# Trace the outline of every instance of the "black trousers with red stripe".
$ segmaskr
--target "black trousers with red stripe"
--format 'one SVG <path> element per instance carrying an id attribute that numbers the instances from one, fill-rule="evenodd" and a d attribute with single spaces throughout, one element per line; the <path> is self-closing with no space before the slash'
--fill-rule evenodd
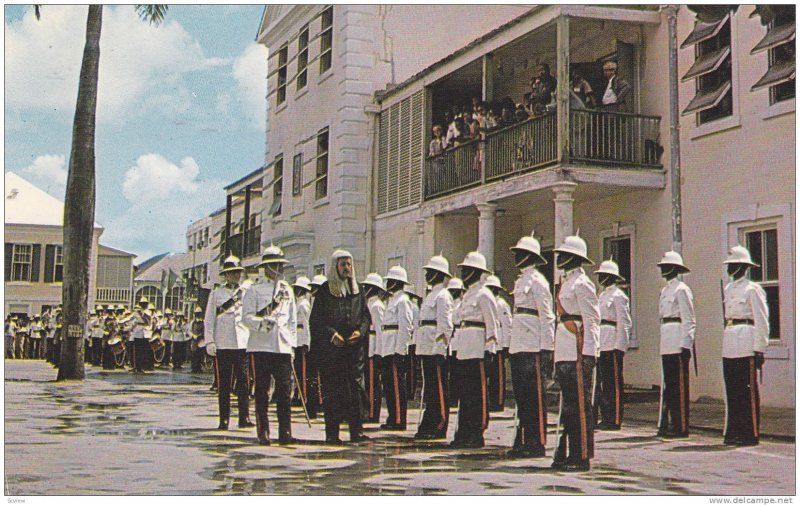
<path id="1" fill-rule="evenodd" d="M 623 366 L 624 351 L 616 350 L 601 351 L 597 364 L 597 385 L 595 389 L 594 408 L 594 416 L 595 420 L 604 424 L 620 427 L 623 419 L 624 402 L 623 393 L 624 389 Z"/>
<path id="2" fill-rule="evenodd" d="M 388 414 L 387 419 L 385 424 L 391 427 L 405 428 L 407 419 L 407 392 L 406 388 L 407 384 L 406 380 L 407 368 L 407 357 L 398 354 L 381 357 L 381 380 L 383 387 Z"/>
<path id="3" fill-rule="evenodd" d="M 270 379 L 273 378 L 275 382 L 275 390 L 273 397 L 277 407 L 277 414 L 279 426 L 279 436 L 281 440 L 289 440 L 291 436 L 291 406 L 292 380 L 291 355 L 266 352 L 254 352 L 248 354 L 250 365 L 254 373 L 255 391 L 256 429 L 257 435 L 269 438 L 268 406 L 269 402 Z"/>
<path id="4" fill-rule="evenodd" d="M 748 444 L 758 443 L 760 427 L 760 399 L 758 383 L 756 379 L 756 370 L 754 356 L 739 358 L 723 358 L 723 373 L 725 386 L 727 409 L 726 430 L 724 437 L 726 442 L 740 442 Z"/>
<path id="5" fill-rule="evenodd" d="M 560 433 L 554 458 L 555 462 L 571 464 L 576 464 L 586 462 L 594 456 L 594 423 L 591 402 L 591 395 L 595 362 L 595 357 L 583 355 L 581 363 L 582 373 L 578 374 L 576 361 L 555 362 L 555 379 L 559 384 L 561 391 Z"/>
<path id="6" fill-rule="evenodd" d="M 487 381 L 488 401 L 489 411 L 494 412 L 501 412 L 504 410 L 506 382 L 505 361 L 506 355 L 504 351 L 498 350 L 495 354 L 486 352 L 485 357 Z"/>
<path id="7" fill-rule="evenodd" d="M 294 394 L 294 398 L 299 404 L 300 400 L 300 394 L 302 394 L 303 399 L 308 402 L 309 363 L 308 356 L 308 347 L 304 345 L 295 348 L 294 367 L 297 378 L 297 384 L 295 384 Z"/>
<path id="8" fill-rule="evenodd" d="M 416 396 L 416 392 L 418 384 L 417 379 L 418 373 L 420 369 L 420 357 L 416 355 L 416 346 L 411 344 L 408 348 L 408 353 L 405 359 L 407 371 L 406 372 L 406 386 L 407 384 L 406 393 L 408 398 L 414 399 Z"/>
<path id="9" fill-rule="evenodd" d="M 541 368 L 541 355 L 537 352 L 520 352 L 509 355 L 512 379 L 512 384 L 517 410 L 518 424 L 513 447 L 517 449 L 522 448 L 535 450 L 546 445 L 547 420 L 546 401 L 544 393 L 544 378 Z"/>
<path id="10" fill-rule="evenodd" d="M 239 421 L 243 421 L 249 418 L 249 387 L 247 369 L 249 365 L 245 349 L 218 349 L 215 358 L 215 370 L 218 389 L 219 416 L 221 421 L 227 422 L 230 417 L 230 394 L 235 385 L 238 402 L 238 409 Z"/>
<path id="11" fill-rule="evenodd" d="M 468 442 L 483 441 L 483 433 L 488 426 L 489 419 L 485 364 L 483 358 L 475 359 L 457 359 L 458 377 L 460 382 L 452 386 L 460 388 L 460 395 L 458 417 L 458 423 L 455 434 L 454 440 Z"/>
<path id="12" fill-rule="evenodd" d="M 366 363 L 365 372 L 365 376 L 366 389 L 368 400 L 368 415 L 367 422 L 374 423 L 380 422 L 380 416 L 382 400 L 381 365 L 381 357 L 376 355 L 368 358 Z"/>
<path id="13" fill-rule="evenodd" d="M 684 353 L 662 355 L 662 369 L 664 384 L 664 388 L 662 392 L 662 409 L 659 427 L 659 432 L 669 432 L 679 435 L 688 435 L 689 431 L 689 360 L 690 354 L 687 349 Z"/>
<path id="14" fill-rule="evenodd" d="M 418 430 L 418 434 L 429 434 L 444 437 L 447 431 L 449 418 L 449 411 L 445 364 L 446 360 L 445 355 L 420 355 L 424 381 L 423 398 L 425 409 Z"/>
<path id="15" fill-rule="evenodd" d="M 146 338 L 135 338 L 132 343 L 132 354 L 130 357 L 131 362 L 130 363 L 135 372 L 143 372 L 146 365 L 146 352 L 150 347 Z"/>

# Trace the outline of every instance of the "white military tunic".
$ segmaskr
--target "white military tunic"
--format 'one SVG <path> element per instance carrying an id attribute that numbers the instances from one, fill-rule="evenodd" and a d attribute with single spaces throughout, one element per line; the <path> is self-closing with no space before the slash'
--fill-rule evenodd
<path id="1" fill-rule="evenodd" d="M 371 326 L 370 331 L 375 333 L 369 334 L 368 347 L 368 357 L 379 356 L 385 356 L 393 353 L 394 349 L 386 351 L 383 344 L 387 341 L 382 337 L 382 330 L 383 318 L 386 307 L 384 303 L 379 296 L 372 296 L 367 301 L 367 307 L 369 311 L 371 319 Z"/>
<path id="2" fill-rule="evenodd" d="M 695 334 L 696 324 L 693 305 L 693 294 L 689 287 L 676 277 L 668 282 L 666 286 L 662 288 L 659 301 L 659 315 L 660 319 L 669 318 L 679 318 L 681 322 L 669 322 L 660 324 L 660 355 L 681 353 L 683 348 L 692 350 Z"/>
<path id="3" fill-rule="evenodd" d="M 240 286 L 228 287 L 224 285 L 213 289 L 210 294 L 205 313 L 205 344 L 214 343 L 218 349 L 246 349 L 248 340 L 248 329 L 242 324 L 242 297 L 246 289 Z M 237 301 L 222 314 L 217 315 L 217 309 L 235 295 L 237 296 Z"/>
<path id="4" fill-rule="evenodd" d="M 500 337 L 498 347 L 503 348 L 509 348 L 510 346 L 513 321 L 511 308 L 506 300 L 502 297 L 498 295 L 496 298 Z"/>
<path id="5" fill-rule="evenodd" d="M 299 347 L 305 345 L 310 347 L 309 320 L 311 309 L 311 303 L 308 296 L 304 296 L 297 300 L 296 299 L 297 319 L 297 346 Z"/>
<path id="6" fill-rule="evenodd" d="M 453 321 L 456 328 L 455 349 L 459 360 L 483 358 L 486 348 L 495 345 L 498 333 L 497 326 L 497 316 L 496 303 L 493 296 L 489 290 L 482 286 L 480 282 L 475 282 L 462 296 L 462 301 L 454 313 Z M 471 322 L 483 323 L 483 327 L 470 327 L 465 324 Z"/>
<path id="7" fill-rule="evenodd" d="M 448 355 L 451 355 L 455 352 L 457 352 L 457 344 L 458 338 L 457 332 L 453 331 L 452 335 L 448 344 Z M 455 315 L 460 309 L 461 304 L 463 299 L 463 293 L 462 296 L 457 299 L 453 298 L 453 310 L 451 319 L 453 323 L 454 331 L 456 326 Z"/>
<path id="8" fill-rule="evenodd" d="M 412 303 L 406 293 L 401 290 L 397 290 L 388 301 L 384 314 L 382 338 L 385 340 L 382 346 L 383 352 L 382 356 L 387 356 L 392 354 L 407 355 L 409 342 L 412 336 L 413 328 L 413 314 Z M 385 328 L 396 324 L 397 328 Z"/>
<path id="9" fill-rule="evenodd" d="M 581 316 L 583 321 L 576 323 L 583 328 L 583 341 L 582 355 L 587 356 L 597 357 L 599 345 L 599 329 L 600 315 L 595 287 L 582 268 L 576 268 L 567 273 L 558 295 L 560 303 L 566 314 Z M 555 334 L 554 362 L 571 361 L 577 361 L 577 340 L 575 335 L 567 329 L 563 323 L 559 321 Z"/>
<path id="10" fill-rule="evenodd" d="M 267 278 L 260 278 L 249 286 L 244 295 L 242 302 L 242 319 L 244 324 L 249 330 L 249 336 L 246 347 L 248 352 L 264 352 L 284 354 L 291 354 L 293 348 L 297 347 L 297 312 L 294 294 L 290 285 L 283 280 L 273 281 Z M 261 316 L 255 315 L 274 301 L 278 304 L 269 315 Z"/>
<path id="11" fill-rule="evenodd" d="M 756 283 L 751 281 L 745 276 L 726 285 L 724 289 L 725 303 L 725 316 L 728 323 L 724 331 L 722 351 L 722 358 L 739 358 L 752 356 L 754 352 L 765 352 L 768 346 L 769 330 L 768 308 L 765 291 Z M 732 319 L 751 319 L 754 324 L 729 324 Z"/>
<path id="12" fill-rule="evenodd" d="M 453 329 L 452 319 L 454 302 L 452 296 L 446 288 L 443 282 L 433 287 L 422 302 L 419 315 L 419 323 L 415 337 L 417 355 L 445 355 L 447 351 L 447 341 L 451 337 Z M 440 335 L 444 335 L 445 339 L 436 340 Z"/>
<path id="13" fill-rule="evenodd" d="M 605 288 L 601 293 L 599 297 L 599 304 L 601 319 L 616 322 L 616 326 L 600 324 L 600 351 L 607 351 L 618 350 L 626 352 L 628 348 L 632 323 L 631 322 L 628 297 L 618 286 L 614 285 Z"/>
<path id="14" fill-rule="evenodd" d="M 542 350 L 554 350 L 555 316 L 552 305 L 552 297 L 547 279 L 532 266 L 523 268 L 515 283 L 513 294 L 516 312 L 513 318 L 509 353 L 532 352 L 538 352 Z M 538 315 L 519 312 L 520 308 L 536 310 Z"/>

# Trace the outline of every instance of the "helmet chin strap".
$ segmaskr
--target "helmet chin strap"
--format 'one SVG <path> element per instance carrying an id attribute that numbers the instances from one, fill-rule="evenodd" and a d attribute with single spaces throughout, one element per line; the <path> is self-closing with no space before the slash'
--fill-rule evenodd
<path id="1" fill-rule="evenodd" d="M 515 266 L 518 268 L 521 268 L 529 263 L 531 256 L 530 252 L 518 261 L 515 262 Z"/>
<path id="2" fill-rule="evenodd" d="M 737 280 L 742 277 L 743 277 L 747 270 L 748 266 L 749 265 L 740 264 L 736 264 L 737 268 L 735 270 L 731 271 L 729 269 L 729 274 L 733 279 Z"/>
<path id="3" fill-rule="evenodd" d="M 662 277 L 668 280 L 670 280 L 678 276 L 677 266 L 676 268 L 674 265 L 670 265 L 669 268 L 666 268 L 662 270 Z"/>

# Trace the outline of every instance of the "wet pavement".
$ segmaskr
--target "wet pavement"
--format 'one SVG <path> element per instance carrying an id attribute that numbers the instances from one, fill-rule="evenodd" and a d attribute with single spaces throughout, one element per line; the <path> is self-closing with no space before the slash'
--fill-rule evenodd
<path id="1" fill-rule="evenodd" d="M 301 408 L 293 408 L 293 434 L 301 442 L 288 446 L 257 446 L 254 429 L 245 429 L 217 430 L 216 395 L 209 390 L 211 376 L 161 370 L 139 377 L 122 371 L 104 372 L 87 367 L 87 380 L 79 383 L 54 383 L 55 371 L 46 362 L 5 360 L 5 495 L 234 495 L 271 494 L 314 495 L 323 494 L 390 495 L 656 495 L 795 494 L 795 442 L 769 438 L 756 447 L 736 448 L 724 447 L 718 434 L 701 430 L 685 441 L 665 441 L 655 438 L 653 424 L 632 420 L 619 432 L 596 432 L 596 455 L 590 472 L 577 474 L 550 471 L 550 458 L 518 460 L 505 459 L 514 431 L 513 408 L 492 414 L 484 449 L 450 450 L 446 442 L 414 443 L 412 428 L 405 432 L 380 432 L 375 424 L 366 426 L 370 441 L 338 447 L 325 446 L 322 418 L 312 421 L 312 429 L 304 423 Z M 548 429 L 548 453 L 552 454 L 555 427 Z M 409 408 L 409 425 L 418 422 L 418 410 Z M 449 436 L 455 428 L 455 413 L 453 409 Z M 277 426 L 271 405 L 271 422 L 275 433 Z"/>

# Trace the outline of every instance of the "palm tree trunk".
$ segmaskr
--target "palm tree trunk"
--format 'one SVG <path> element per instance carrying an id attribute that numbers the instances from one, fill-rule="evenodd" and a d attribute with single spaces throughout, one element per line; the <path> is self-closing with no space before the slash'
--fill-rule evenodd
<path id="1" fill-rule="evenodd" d="M 99 45 L 102 21 L 102 5 L 89 5 L 88 12 L 85 45 L 80 75 L 79 87 L 73 127 L 73 133 L 64 211 L 64 275 L 62 291 L 63 314 L 62 355 L 57 380 L 81 380 L 85 379 L 83 339 L 86 329 L 90 260 L 94 229 L 95 203 L 95 127 L 100 49 Z"/>

